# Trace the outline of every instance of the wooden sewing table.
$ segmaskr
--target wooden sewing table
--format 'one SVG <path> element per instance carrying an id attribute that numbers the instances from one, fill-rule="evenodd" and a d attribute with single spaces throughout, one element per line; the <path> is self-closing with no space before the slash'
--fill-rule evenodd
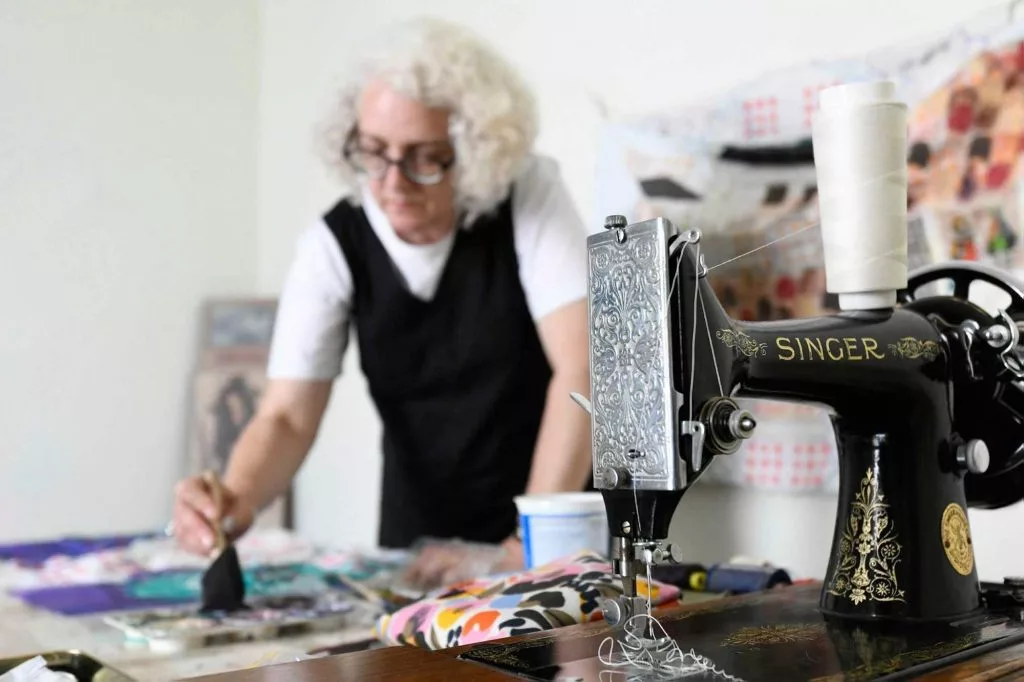
<path id="1" fill-rule="evenodd" d="M 894 660 L 922 660 L 922 647 L 907 639 L 913 628 L 879 644 L 863 659 L 864 638 L 847 640 L 826 634 L 825 626 L 810 621 L 821 585 L 812 584 L 764 593 L 679 606 L 660 611 L 659 618 L 673 637 L 689 627 L 691 640 L 710 637 L 747 650 L 746 667 L 759 670 L 764 679 L 830 681 L 875 680 L 894 671 Z M 599 621 L 482 644 L 434 652 L 412 647 L 388 647 L 196 678 L 191 682 L 313 682 L 410 680 L 414 682 L 469 680 L 481 682 L 509 682 L 522 678 L 476 661 L 460 660 L 460 655 L 476 655 L 509 663 L 507 654 L 512 653 L 512 661 L 543 658 L 561 663 L 595 656 L 598 645 L 610 632 L 606 624 Z M 970 642 L 936 642 L 927 649 L 947 658 L 972 647 L 976 653 L 968 658 L 940 663 L 935 654 L 923 654 L 933 668 L 908 678 L 929 681 L 1003 682 L 1024 679 L 1024 625 L 1005 628 L 1013 634 L 1000 642 L 991 642 L 992 635 L 976 633 Z M 771 627 L 751 620 L 751 614 L 795 612 L 792 605 L 797 603 L 805 625 L 784 624 Z M 729 669 L 723 656 L 696 642 L 692 645 L 731 673 L 744 678 L 743 671 Z M 579 679 L 578 674 L 561 667 L 562 673 L 547 673 L 551 680 Z M 797 673 L 793 665 L 815 668 L 815 674 Z M 763 638 L 765 628 L 775 628 L 773 638 Z M 817 663 L 808 664 L 803 660 L 817 657 Z M 596 679 L 591 668 L 586 680 Z M 679 637 L 686 651 L 686 635 Z"/>

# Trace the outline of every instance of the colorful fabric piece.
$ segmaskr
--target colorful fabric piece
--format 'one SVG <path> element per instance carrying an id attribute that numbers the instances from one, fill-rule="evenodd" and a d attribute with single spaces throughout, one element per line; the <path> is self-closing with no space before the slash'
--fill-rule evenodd
<path id="1" fill-rule="evenodd" d="M 0 589 L 35 607 L 65 615 L 77 615 L 189 605 L 200 600 L 202 575 L 210 560 L 187 552 L 162 533 L 122 536 L 72 537 L 44 542 L 0 546 Z M 247 586 L 247 594 L 254 597 L 278 597 L 347 592 L 352 589 L 337 579 L 338 575 L 372 588 L 386 583 L 410 560 L 407 551 L 325 551 L 285 529 L 254 528 L 236 543 Z"/>
<path id="2" fill-rule="evenodd" d="M 13 595 L 34 606 L 64 615 L 80 615 L 191 604 L 200 601 L 202 570 L 183 569 L 157 572 L 138 576 L 121 583 L 104 583 L 50 587 L 12 591 Z M 247 597 L 276 597 L 320 594 L 338 589 L 330 574 L 315 566 L 307 563 L 281 566 L 257 566 L 243 569 Z"/>
<path id="3" fill-rule="evenodd" d="M 108 549 L 125 547 L 138 540 L 157 536 L 155 534 L 136 534 L 93 537 L 67 537 L 52 541 L 12 544 L 0 546 L 0 561 L 14 561 L 23 566 L 33 567 L 40 566 L 50 559 L 57 556 L 78 557 Z"/>
<path id="4" fill-rule="evenodd" d="M 178 546 L 175 540 L 160 533 L 136 536 L 84 538 L 72 538 L 51 542 L 0 549 L 0 589 L 24 589 L 85 584 L 122 583 L 136 576 L 168 570 L 205 569 L 209 559 L 187 552 Z M 253 529 L 236 544 L 243 565 L 285 565 L 313 561 L 317 552 L 313 544 L 299 538 L 289 531 L 277 529 Z"/>
<path id="5" fill-rule="evenodd" d="M 495 578 L 473 580 L 455 585 L 379 619 L 376 625 L 376 635 L 381 641 L 393 645 L 410 645 L 428 649 L 441 649 L 545 630 L 603 618 L 597 600 L 621 595 L 622 587 L 606 560 L 593 552 L 584 551 L 526 572 Z M 655 582 L 651 593 L 652 605 L 661 605 L 677 600 L 680 594 L 679 588 Z M 648 596 L 647 582 L 642 580 L 638 586 L 641 596 Z"/>

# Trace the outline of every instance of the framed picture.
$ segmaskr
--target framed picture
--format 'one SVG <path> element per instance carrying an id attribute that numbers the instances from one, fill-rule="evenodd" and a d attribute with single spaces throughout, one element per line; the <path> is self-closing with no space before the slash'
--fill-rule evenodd
<path id="1" fill-rule="evenodd" d="M 243 431 L 255 414 L 266 385 L 266 374 L 262 366 L 242 364 L 201 369 L 195 377 L 193 397 L 192 432 L 189 463 L 189 475 L 198 475 L 209 470 L 223 473 L 232 451 Z M 255 525 L 259 527 L 292 528 L 292 495 L 289 491 L 260 514 Z"/>
<path id="2" fill-rule="evenodd" d="M 264 366 L 268 360 L 277 310 L 277 299 L 213 299 L 206 303 L 203 317 L 200 366 L 206 368 L 228 365 L 246 364 Z"/>

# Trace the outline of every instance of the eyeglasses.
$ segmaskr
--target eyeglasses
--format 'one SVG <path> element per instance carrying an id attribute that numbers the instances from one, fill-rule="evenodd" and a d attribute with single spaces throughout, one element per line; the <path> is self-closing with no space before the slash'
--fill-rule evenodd
<path id="1" fill-rule="evenodd" d="M 414 183 L 422 185 L 436 185 L 442 181 L 446 172 L 455 164 L 454 154 L 450 150 L 440 148 L 439 143 L 424 143 L 410 146 L 400 159 L 391 159 L 383 151 L 367 150 L 360 145 L 357 132 L 353 130 L 343 150 L 343 156 L 359 173 L 374 179 L 381 179 L 386 175 L 392 165 L 396 166 L 405 178 Z"/>

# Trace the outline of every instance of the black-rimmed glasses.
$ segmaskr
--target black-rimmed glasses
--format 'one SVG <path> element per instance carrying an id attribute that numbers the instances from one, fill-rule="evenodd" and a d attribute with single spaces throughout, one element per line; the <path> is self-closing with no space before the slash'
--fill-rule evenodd
<path id="1" fill-rule="evenodd" d="M 355 169 L 359 173 L 374 179 L 380 179 L 384 177 L 392 165 L 397 166 L 402 175 L 410 181 L 422 185 L 436 185 L 442 181 L 446 172 L 455 164 L 454 152 L 438 143 L 422 143 L 408 147 L 400 159 L 392 159 L 382 151 L 367 149 L 361 146 L 357 133 L 353 132 L 343 150 L 343 156 Z"/>

